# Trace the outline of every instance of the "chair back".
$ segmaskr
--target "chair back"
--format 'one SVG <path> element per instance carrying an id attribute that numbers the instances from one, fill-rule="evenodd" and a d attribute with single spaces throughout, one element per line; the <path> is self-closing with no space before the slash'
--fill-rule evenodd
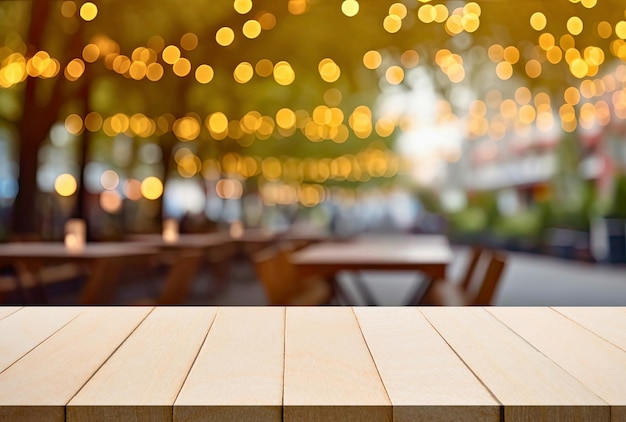
<path id="1" fill-rule="evenodd" d="M 470 257 L 465 273 L 460 281 L 460 285 L 464 291 L 468 291 L 471 284 L 474 279 L 479 262 L 481 260 L 481 256 L 484 256 L 483 251 L 485 250 L 479 246 L 473 246 L 470 252 Z"/>
<path id="2" fill-rule="evenodd" d="M 179 253 L 176 260 L 169 270 L 161 293 L 157 299 L 157 305 L 176 305 L 184 303 L 188 296 L 192 284 L 202 262 L 203 254 L 198 251 L 188 251 Z"/>
<path id="3" fill-rule="evenodd" d="M 472 302 L 471 305 L 482 306 L 486 306 L 490 305 L 500 280 L 504 270 L 506 262 L 506 257 L 504 254 L 493 252 L 489 261 L 480 286 L 477 293 Z"/>
<path id="4" fill-rule="evenodd" d="M 296 269 L 291 261 L 291 253 L 295 250 L 295 246 L 291 241 L 267 248 L 255 254 L 252 258 L 257 276 L 263 286 L 270 305 L 302 305 L 309 306 L 325 304 L 330 300 L 331 291 L 326 281 L 321 279 L 300 279 Z"/>
<path id="5" fill-rule="evenodd" d="M 270 305 L 285 305 L 292 294 L 292 285 L 286 281 L 285 275 L 282 271 L 286 260 L 288 260 L 280 250 L 276 246 L 271 246 L 260 251 L 254 254 L 252 259 L 257 277 L 260 281 L 264 289 Z"/>

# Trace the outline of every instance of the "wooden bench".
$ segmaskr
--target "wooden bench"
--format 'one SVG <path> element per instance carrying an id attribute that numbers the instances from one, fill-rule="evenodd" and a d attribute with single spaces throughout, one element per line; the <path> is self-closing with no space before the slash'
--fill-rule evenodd
<path id="1" fill-rule="evenodd" d="M 310 421 L 314 420 L 369 421 L 449 420 L 454 421 L 626 421 L 626 308 L 585 308 L 407 307 L 401 308 L 295 307 L 0 307 L 0 420 L 75 421 L 140 420 L 168 421 L 197 420 L 224 421 Z"/>

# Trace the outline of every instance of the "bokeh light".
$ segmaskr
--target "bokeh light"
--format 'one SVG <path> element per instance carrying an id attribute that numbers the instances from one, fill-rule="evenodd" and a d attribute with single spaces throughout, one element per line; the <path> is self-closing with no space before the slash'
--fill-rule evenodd
<path id="1" fill-rule="evenodd" d="M 247 14 L 251 10 L 253 5 L 251 0 L 235 0 L 233 6 L 235 11 L 240 14 Z"/>
<path id="2" fill-rule="evenodd" d="M 80 8 L 80 12 L 79 12 L 82 19 L 86 21 L 91 21 L 95 19 L 98 13 L 98 9 L 96 5 L 94 3 L 90 2 L 85 2 Z"/>
<path id="3" fill-rule="evenodd" d="M 203 64 L 199 66 L 198 66 L 195 72 L 195 77 L 198 82 L 203 84 L 207 84 L 208 83 L 213 79 L 214 75 L 214 71 L 213 68 L 209 65 Z"/>
<path id="4" fill-rule="evenodd" d="M 67 197 L 72 195 L 76 193 L 78 185 L 75 177 L 68 173 L 64 173 L 55 178 L 54 186 L 55 192 L 59 195 L 63 197 Z"/>
<path id="5" fill-rule="evenodd" d="M 149 200 L 155 200 L 161 197 L 163 193 L 163 184 L 161 180 L 153 176 L 149 176 L 144 179 L 141 183 L 141 193 L 143 197 Z"/>
<path id="6" fill-rule="evenodd" d="M 541 12 L 536 12 L 531 15 L 530 22 L 530 26 L 537 31 L 541 31 L 546 27 L 547 21 L 546 16 Z"/>
<path id="7" fill-rule="evenodd" d="M 235 35 L 233 30 L 229 27 L 221 27 L 216 33 L 216 41 L 219 45 L 224 46 L 229 46 L 234 40 Z"/>
<path id="8" fill-rule="evenodd" d="M 347 16 L 349 17 L 353 17 L 357 15 L 359 11 L 359 4 L 357 0 L 343 0 L 341 7 L 342 13 Z"/>

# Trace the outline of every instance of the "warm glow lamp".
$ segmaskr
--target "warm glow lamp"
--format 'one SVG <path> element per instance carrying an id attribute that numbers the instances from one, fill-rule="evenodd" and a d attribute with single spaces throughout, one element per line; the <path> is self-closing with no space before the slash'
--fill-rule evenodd
<path id="1" fill-rule="evenodd" d="M 66 222 L 65 227 L 65 233 L 64 242 L 66 250 L 71 253 L 78 253 L 82 252 L 85 248 L 86 240 L 86 230 L 85 221 L 81 219 L 71 219 Z"/>
<path id="2" fill-rule="evenodd" d="M 177 220 L 173 219 L 167 219 L 163 222 L 163 226 L 162 237 L 164 242 L 169 243 L 174 243 L 178 242 L 179 238 L 179 225 Z"/>

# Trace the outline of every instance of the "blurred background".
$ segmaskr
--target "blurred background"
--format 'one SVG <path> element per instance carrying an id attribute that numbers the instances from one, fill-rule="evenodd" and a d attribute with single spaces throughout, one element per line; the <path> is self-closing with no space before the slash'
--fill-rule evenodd
<path id="1" fill-rule="evenodd" d="M 0 1 L 0 241 L 34 238 L 60 240 L 69 217 L 86 220 L 88 240 L 117 240 L 130 233 L 160 233 L 163 219 L 177 219 L 183 232 L 201 232 L 240 227 L 279 232 L 298 225 L 342 237 L 367 232 L 441 233 L 454 242 L 612 265 L 626 262 L 626 9 L 622 0 L 496 1 L 263 0 L 185 1 L 163 0 L 37 1 Z"/>

